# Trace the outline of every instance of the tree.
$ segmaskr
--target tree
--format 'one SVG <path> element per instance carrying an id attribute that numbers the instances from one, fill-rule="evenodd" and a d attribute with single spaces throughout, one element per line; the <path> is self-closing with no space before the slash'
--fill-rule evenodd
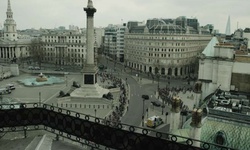
<path id="1" fill-rule="evenodd" d="M 34 62 L 37 62 L 40 68 L 41 68 L 41 65 L 43 60 L 45 56 L 44 44 L 43 41 L 42 42 L 40 38 L 36 38 L 32 40 L 31 43 L 30 48 L 29 52 L 30 50 L 30 55 Z"/>

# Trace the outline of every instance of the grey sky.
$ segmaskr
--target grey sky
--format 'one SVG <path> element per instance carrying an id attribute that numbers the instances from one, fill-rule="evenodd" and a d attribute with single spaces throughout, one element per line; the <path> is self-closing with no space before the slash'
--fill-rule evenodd
<path id="1" fill-rule="evenodd" d="M 121 24 L 122 22 L 133 21 L 143 21 L 152 18 L 175 18 L 179 16 L 195 17 L 200 21 L 200 25 L 213 24 L 221 33 L 225 32 L 226 25 L 229 14 L 231 18 L 231 31 L 233 32 L 237 27 L 237 21 L 240 28 L 250 27 L 250 0 L 93 0 L 94 5 L 97 10 L 95 17 L 95 27 L 105 27 L 109 24 Z M 82 27 L 86 27 L 86 15 L 83 9 L 87 4 L 87 0 L 11 0 L 12 10 L 14 14 L 14 18 L 17 24 L 17 29 L 36 28 L 52 28 L 60 26 L 64 26 L 68 28 L 70 24 Z M 2 25 L 6 18 L 7 0 L 0 0 L 0 22 Z"/>

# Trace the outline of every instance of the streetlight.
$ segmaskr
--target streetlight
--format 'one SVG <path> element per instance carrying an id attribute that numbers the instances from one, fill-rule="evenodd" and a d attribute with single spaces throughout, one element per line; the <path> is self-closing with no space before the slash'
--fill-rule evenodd
<path id="1" fill-rule="evenodd" d="M 39 92 L 39 106 L 41 106 L 41 92 Z"/>
<path id="2" fill-rule="evenodd" d="M 142 119 L 142 126 L 144 126 L 144 104 L 145 102 L 144 101 L 149 99 L 149 96 L 147 95 L 142 95 L 143 102 L 143 106 Z"/>
<path id="3" fill-rule="evenodd" d="M 165 115 L 166 119 L 165 117 L 165 122 L 167 125 L 167 120 L 168 112 L 166 112 Z"/>
<path id="4" fill-rule="evenodd" d="M 158 81 L 158 93 L 159 91 L 159 82 L 160 74 L 158 73 L 156 74 Z"/>
<path id="5" fill-rule="evenodd" d="M 95 118 L 96 116 L 96 112 L 97 110 L 95 108 L 94 112 L 95 110 Z"/>
<path id="6" fill-rule="evenodd" d="M 164 107 L 165 109 L 165 104 L 164 104 L 160 107 L 162 107 L 162 114 L 163 116 Z"/>
<path id="7" fill-rule="evenodd" d="M 66 74 L 66 88 L 68 84 L 68 79 Z"/>

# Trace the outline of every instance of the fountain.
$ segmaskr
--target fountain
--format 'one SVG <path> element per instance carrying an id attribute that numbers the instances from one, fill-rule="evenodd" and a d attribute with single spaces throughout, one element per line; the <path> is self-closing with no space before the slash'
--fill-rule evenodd
<path id="1" fill-rule="evenodd" d="M 48 80 L 46 76 L 44 75 L 42 74 L 44 73 L 40 73 L 36 79 L 37 82 L 44 82 Z"/>
<path id="2" fill-rule="evenodd" d="M 58 77 L 52 76 L 46 76 L 42 73 L 41 73 L 37 76 L 39 77 L 32 77 L 25 79 L 19 80 L 17 81 L 25 85 L 26 86 L 38 86 L 49 85 L 63 83 L 66 81 Z"/>

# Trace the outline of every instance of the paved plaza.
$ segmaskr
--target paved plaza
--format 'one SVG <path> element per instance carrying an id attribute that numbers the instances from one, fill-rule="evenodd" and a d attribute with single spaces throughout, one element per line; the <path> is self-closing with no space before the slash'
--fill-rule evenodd
<path id="1" fill-rule="evenodd" d="M 46 103 L 55 106 L 89 115 L 95 117 L 104 118 L 112 113 L 112 108 L 110 107 L 108 108 L 101 105 L 99 107 L 95 106 L 84 105 L 83 103 L 75 102 L 70 102 L 68 98 L 57 98 L 60 91 L 68 92 L 72 89 L 72 85 L 73 81 L 82 84 L 82 73 L 70 73 L 66 75 L 62 74 L 56 76 L 65 80 L 65 82 L 61 84 L 57 84 L 45 86 L 35 87 L 28 87 L 21 84 L 17 81 L 21 79 L 32 77 L 36 77 L 38 73 L 34 74 L 26 73 L 21 73 L 21 75 L 17 77 L 6 79 L 0 82 L 2 87 L 10 83 L 14 84 L 16 88 L 12 93 L 8 95 L 4 95 L 4 97 L 14 98 L 21 103 L 38 103 L 40 99 L 42 103 Z M 169 112 L 171 106 L 166 106 L 162 111 L 162 107 L 156 107 L 151 105 L 150 102 L 154 100 L 159 100 L 157 94 L 156 90 L 158 85 L 158 82 L 146 77 L 142 77 L 140 81 L 136 74 L 131 76 L 130 74 L 118 72 L 112 72 L 114 76 L 122 78 L 125 81 L 126 78 L 130 78 L 129 81 L 128 88 L 130 92 L 129 98 L 131 106 L 128 105 L 129 110 L 125 110 L 124 118 L 127 119 L 125 122 L 129 122 L 129 124 L 137 126 L 142 127 L 141 118 L 141 113 L 136 113 L 138 108 L 137 106 L 141 98 L 142 93 L 148 94 L 150 96 L 150 100 L 145 102 L 145 109 L 147 108 L 149 112 L 145 113 L 145 120 L 149 117 L 156 115 L 161 117 L 165 123 L 154 129 L 161 132 L 168 132 L 169 128 L 169 116 L 165 116 L 165 112 Z M 191 108 L 193 107 L 194 101 L 191 97 L 192 93 L 186 92 L 185 94 L 181 93 L 179 95 L 183 101 L 184 104 Z M 6 136 L 5 135 L 5 139 L 11 139 L 12 136 L 18 139 L 24 137 L 22 132 L 17 133 L 11 133 Z M 39 135 L 47 134 L 53 137 L 56 136 L 45 131 L 37 131 L 39 132 L 29 133 L 29 137 L 35 137 Z M 119 90 L 113 92 L 114 99 L 113 104 L 114 106 L 118 106 L 120 93 Z M 186 86 L 185 82 L 176 80 L 176 81 L 171 82 L 171 85 L 176 86 Z M 98 77 L 98 82 L 100 86 L 107 87 L 112 85 L 110 81 L 100 82 L 100 79 Z M 65 145 L 64 147 L 70 146 L 70 145 L 58 143 L 54 142 L 53 147 L 56 148 L 60 148 L 59 144 L 60 145 Z M 161 81 L 160 80 L 159 85 L 161 88 L 166 86 L 167 82 Z M 136 119 L 137 121 L 132 122 L 130 119 Z M 30 139 L 25 139 L 27 143 L 32 142 L 28 140 Z M 44 75 L 53 75 L 48 72 Z M 41 93 L 41 97 L 39 99 L 39 93 Z M 80 147 L 84 149 L 88 147 Z M 130 114 L 134 114 L 131 116 Z M 146 129 L 147 127 L 144 125 Z M 75 147 L 78 149 L 79 147 Z"/>
<path id="2" fill-rule="evenodd" d="M 16 100 L 19 103 L 39 103 L 40 99 L 42 103 L 44 103 L 49 104 L 54 106 L 58 106 L 67 109 L 94 116 L 101 118 L 103 118 L 110 114 L 112 110 L 111 106 L 106 107 L 108 106 L 105 105 L 105 109 L 102 104 L 101 106 L 94 108 L 92 105 L 89 109 L 88 105 L 84 108 L 84 103 L 80 102 L 71 102 L 68 97 L 62 98 L 58 98 L 59 93 L 60 91 L 64 91 L 66 93 L 72 89 L 72 85 L 73 81 L 77 81 L 76 82 L 81 84 L 82 80 L 82 75 L 79 73 L 69 74 L 65 76 L 66 75 L 56 75 L 56 76 L 65 80 L 65 82 L 60 84 L 47 85 L 35 87 L 31 86 L 26 86 L 18 82 L 18 80 L 38 76 L 35 74 L 21 73 L 21 75 L 16 77 L 13 77 L 0 81 L 0 86 L 3 87 L 8 84 L 11 83 L 15 85 L 16 89 L 11 92 L 13 93 L 3 95 L 3 97 L 11 98 Z M 114 99 L 113 104 L 114 106 L 118 105 L 119 90 L 113 92 Z M 107 81 L 103 83 L 100 83 L 101 86 L 108 86 L 112 83 Z M 39 93 L 41 93 L 41 97 L 39 97 Z M 44 75 L 50 75 L 48 73 Z M 99 78 L 98 81 L 99 83 Z M 97 111 L 94 110 L 96 109 Z"/>

